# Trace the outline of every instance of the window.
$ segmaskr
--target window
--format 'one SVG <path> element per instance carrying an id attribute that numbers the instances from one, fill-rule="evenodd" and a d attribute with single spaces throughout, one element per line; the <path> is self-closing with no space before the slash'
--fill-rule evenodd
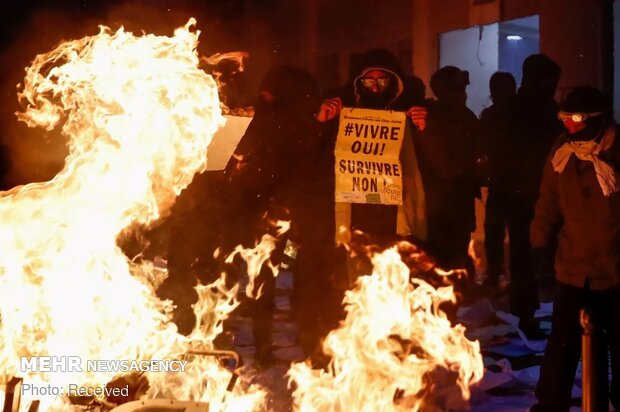
<path id="1" fill-rule="evenodd" d="M 520 84 L 522 63 L 526 57 L 539 52 L 539 19 L 537 15 L 508 21 L 443 33 L 439 37 L 439 67 L 453 65 L 470 72 L 470 85 L 468 89 L 468 106 L 477 116 L 486 107 L 490 105 L 488 82 L 492 74 L 497 71 L 504 71 L 512 73 L 517 83 Z"/>

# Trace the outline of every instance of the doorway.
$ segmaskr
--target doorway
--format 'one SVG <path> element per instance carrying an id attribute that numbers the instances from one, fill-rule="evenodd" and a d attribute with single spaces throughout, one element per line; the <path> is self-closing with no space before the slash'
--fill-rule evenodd
<path id="1" fill-rule="evenodd" d="M 518 85 L 520 84 L 522 63 L 527 56 L 538 53 L 540 48 L 539 25 L 539 16 L 535 15 L 517 19 L 442 33 L 439 36 L 439 67 L 450 65 L 469 71 L 470 81 L 467 104 L 470 109 L 478 116 L 482 110 L 491 104 L 488 83 L 492 74 L 497 71 L 505 71 L 513 74 Z"/>

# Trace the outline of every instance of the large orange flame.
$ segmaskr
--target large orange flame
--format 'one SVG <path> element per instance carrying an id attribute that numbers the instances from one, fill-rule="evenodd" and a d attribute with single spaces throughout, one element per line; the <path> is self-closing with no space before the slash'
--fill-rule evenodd
<path id="1" fill-rule="evenodd" d="M 277 276 L 278 272 L 278 268 L 273 264 L 269 260 L 276 247 L 277 239 L 290 229 L 290 221 L 277 221 L 272 223 L 277 229 L 275 236 L 265 233 L 253 248 L 245 248 L 240 244 L 230 253 L 226 259 L 226 263 L 233 263 L 235 256 L 239 255 L 246 262 L 247 282 L 245 286 L 245 293 L 248 298 L 253 299 L 259 299 L 262 295 L 262 285 L 257 291 L 255 283 L 264 265 L 268 268 L 273 276 Z"/>
<path id="2" fill-rule="evenodd" d="M 293 394 L 295 407 L 303 411 L 414 411 L 440 402 L 451 409 L 460 401 L 469 397 L 469 385 L 481 379 L 483 374 L 483 367 L 479 344 L 468 340 L 461 325 L 453 327 L 439 307 L 442 302 L 451 301 L 454 297 L 452 287 L 434 288 L 419 278 L 410 280 L 410 270 L 401 260 L 399 253 L 395 247 L 373 257 L 373 275 L 359 277 L 353 290 L 346 292 L 345 302 L 347 315 L 340 327 L 329 334 L 324 343 L 324 351 L 333 358 L 327 372 L 312 369 L 305 363 L 293 364 L 288 374 L 296 387 Z"/>
<path id="3" fill-rule="evenodd" d="M 120 233 L 135 224 L 148 224 L 165 215 L 179 193 L 191 182 L 195 174 L 206 169 L 206 151 L 214 133 L 224 123 L 215 80 L 200 69 L 196 50 L 199 32 L 192 29 L 194 18 L 170 37 L 150 35 L 136 36 L 121 29 L 114 32 L 103 26 L 97 35 L 61 44 L 54 50 L 36 57 L 26 76 L 20 98 L 27 109 L 17 117 L 31 126 L 50 130 L 59 126 L 68 140 L 69 153 L 64 169 L 51 181 L 14 188 L 0 196 L 0 327 L 0 385 L 17 374 L 30 384 L 100 386 L 113 379 L 115 372 L 92 371 L 53 373 L 25 373 L 18 368 L 22 356 L 78 356 L 84 360 L 125 360 L 181 359 L 190 348 L 212 349 L 212 339 L 221 331 L 223 319 L 236 307 L 236 288 L 227 289 L 222 278 L 213 285 L 198 287 L 200 301 L 195 307 L 197 325 L 190 337 L 179 335 L 170 320 L 171 302 L 159 300 L 155 295 L 157 273 L 151 262 L 138 264 L 129 260 L 116 244 Z M 183 373 L 146 373 L 150 383 L 149 397 L 171 397 L 209 402 L 212 410 L 251 410 L 264 399 L 260 391 L 230 394 L 225 391 L 231 374 L 212 358 L 195 357 Z M 42 410 L 60 410 L 68 407 L 63 397 L 42 397 Z M 30 402 L 26 394 L 23 404 Z"/>

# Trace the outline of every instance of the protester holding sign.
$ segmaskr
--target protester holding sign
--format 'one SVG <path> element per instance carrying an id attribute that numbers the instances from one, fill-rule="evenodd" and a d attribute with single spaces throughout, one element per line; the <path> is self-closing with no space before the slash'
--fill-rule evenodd
<path id="1" fill-rule="evenodd" d="M 414 101 L 411 93 L 405 93 L 404 75 L 398 59 L 387 50 L 375 49 L 360 55 L 356 60 L 356 70 L 351 70 L 352 80 L 324 101 L 317 116 L 317 121 L 333 124 L 333 134 L 337 136 L 335 173 L 338 177 L 336 191 L 336 226 L 341 233 L 358 230 L 371 237 L 374 242 L 385 245 L 401 236 L 425 237 L 424 200 L 416 158 L 408 128 L 405 112 L 419 102 Z M 349 179 L 346 185 L 342 179 Z M 365 111 L 359 109 L 374 109 Z"/>
<path id="2" fill-rule="evenodd" d="M 359 203 L 402 204 L 402 166 L 399 158 L 406 125 L 405 113 L 376 110 L 346 108 L 342 110 L 335 151 L 336 159 L 336 202 Z"/>
<path id="3" fill-rule="evenodd" d="M 351 233 L 364 233 L 357 237 L 364 245 L 375 244 L 383 246 L 402 238 L 424 240 L 426 233 L 424 194 L 411 135 L 410 109 L 416 104 L 422 104 L 424 97 L 417 83 L 410 79 L 406 82 L 398 59 L 387 50 L 377 49 L 355 56 L 349 71 L 350 78 L 344 86 L 328 93 L 315 119 L 323 126 L 321 134 L 330 140 L 325 146 L 330 155 L 326 159 L 326 170 L 329 175 L 321 177 L 324 187 L 329 190 L 330 207 L 324 212 L 332 217 L 321 220 L 334 230 L 323 246 L 333 252 L 334 236 L 337 243 L 351 243 Z M 320 338 L 337 324 L 341 315 L 343 294 L 358 275 L 367 274 L 371 263 L 363 258 L 357 260 L 349 258 L 343 248 L 338 248 L 328 264 L 331 277 L 319 287 L 329 302 L 318 310 L 322 313 L 321 325 L 317 325 L 314 346 L 320 350 Z M 416 121 L 424 122 L 425 109 L 417 108 Z"/>

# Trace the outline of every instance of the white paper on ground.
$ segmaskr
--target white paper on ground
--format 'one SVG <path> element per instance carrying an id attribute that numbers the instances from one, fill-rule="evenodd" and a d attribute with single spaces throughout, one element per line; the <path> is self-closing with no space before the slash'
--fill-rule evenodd
<path id="1" fill-rule="evenodd" d="M 474 305 L 463 310 L 458 310 L 457 315 L 458 319 L 462 322 L 469 328 L 476 328 L 483 325 L 493 318 L 495 310 L 488 298 L 478 300 Z"/>
<path id="2" fill-rule="evenodd" d="M 466 335 L 469 339 L 475 340 L 479 340 L 483 345 L 495 337 L 507 335 L 507 334 L 516 332 L 517 328 L 514 326 L 506 324 L 497 324 L 499 325 L 484 326 L 479 328 L 467 330 Z"/>
<path id="3" fill-rule="evenodd" d="M 540 376 L 540 366 L 536 365 L 516 371 L 516 379 L 518 383 L 525 387 L 534 389 L 536 386 Z"/>
<path id="4" fill-rule="evenodd" d="M 225 115 L 226 123 L 216 131 L 210 144 L 207 150 L 207 170 L 212 171 L 224 170 L 227 164 L 238 145 L 241 139 L 245 133 L 252 117 L 245 117 Z"/>
<path id="5" fill-rule="evenodd" d="M 540 304 L 540 308 L 536 311 L 534 316 L 537 318 L 549 316 L 551 316 L 553 312 L 553 303 L 551 302 L 541 302 Z"/>
<path id="6" fill-rule="evenodd" d="M 571 397 L 574 398 L 578 398 L 582 396 L 582 388 L 574 384 L 571 391 Z"/>
<path id="7" fill-rule="evenodd" d="M 521 340 L 523 345 L 535 352 L 542 352 L 546 347 L 546 340 L 534 341 L 536 340 L 529 340 L 525 335 L 518 327 L 519 321 L 519 317 L 506 312 L 501 311 L 497 311 L 496 316 L 511 325 L 517 327 L 517 332 Z"/>
<path id="8" fill-rule="evenodd" d="M 491 389 L 497 387 L 508 388 L 519 387 L 531 389 L 534 389 L 539 379 L 540 373 L 540 366 L 537 365 L 519 370 L 513 370 L 510 361 L 504 358 L 497 361 L 495 364 L 501 368 L 501 372 L 491 372 L 486 369 L 483 379 L 478 387 L 485 390 Z"/>
<path id="9" fill-rule="evenodd" d="M 507 343 L 500 345 L 496 345 L 485 348 L 485 352 L 511 357 L 518 357 L 535 354 L 537 351 L 531 349 L 524 345 L 524 344 L 520 338 L 516 338 L 511 340 Z"/>
<path id="10" fill-rule="evenodd" d="M 494 388 L 501 387 L 507 387 L 503 385 L 511 386 L 515 379 L 513 375 L 509 373 L 505 372 L 493 372 L 486 370 L 482 379 L 475 386 L 480 389 L 486 391 Z"/>
<path id="11" fill-rule="evenodd" d="M 544 331 L 551 331 L 552 327 L 552 322 L 548 321 L 540 321 L 539 324 L 540 329 Z"/>

